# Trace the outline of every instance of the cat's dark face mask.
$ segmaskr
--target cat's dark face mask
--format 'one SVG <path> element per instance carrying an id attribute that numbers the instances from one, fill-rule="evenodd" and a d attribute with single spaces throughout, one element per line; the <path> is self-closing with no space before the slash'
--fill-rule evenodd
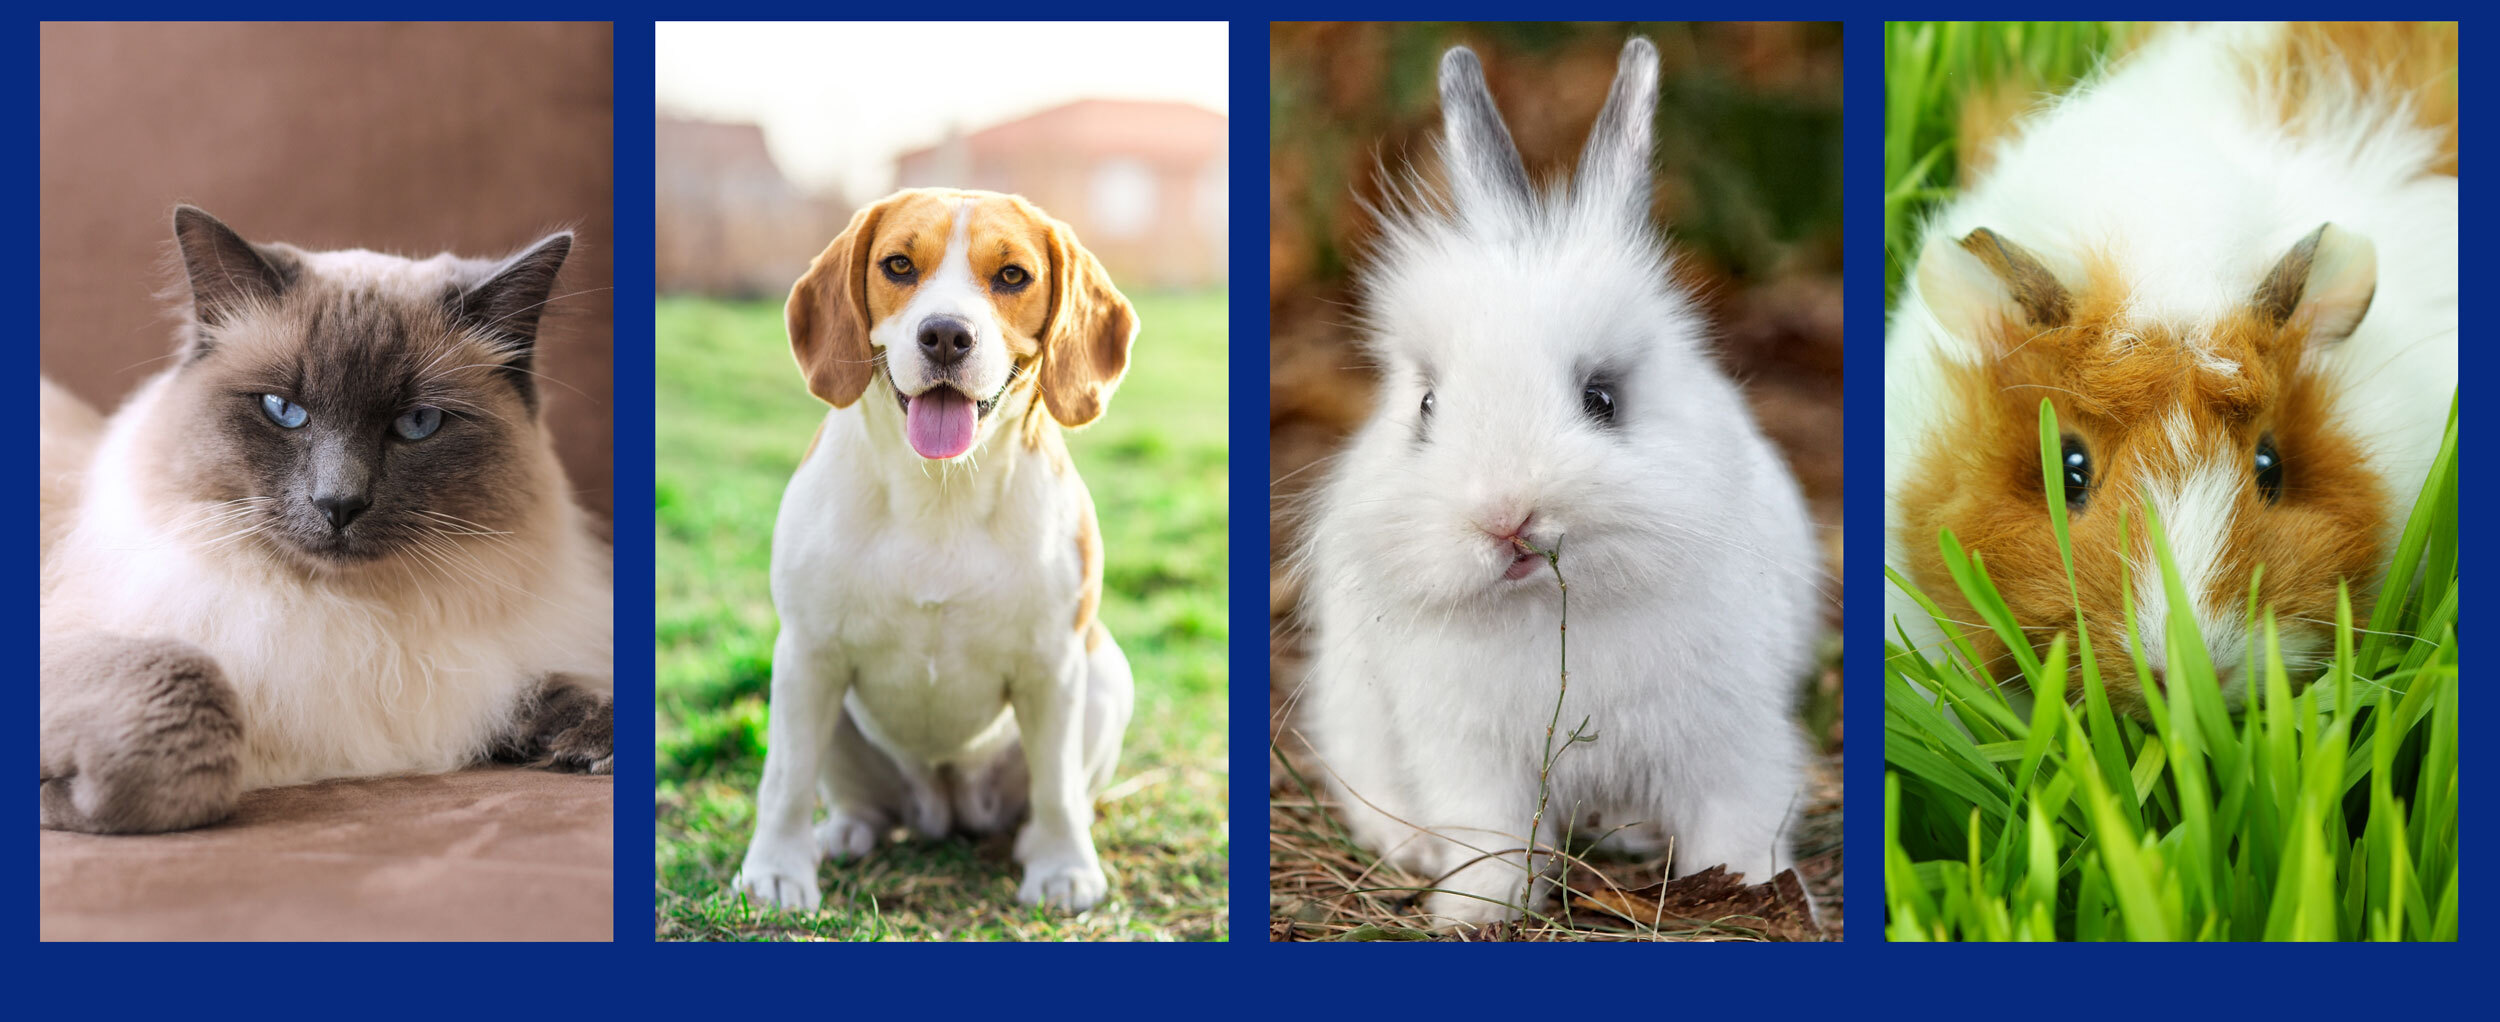
<path id="1" fill-rule="evenodd" d="M 464 575 L 467 545 L 501 541 L 531 514 L 542 454 L 529 361 L 539 317 L 571 239 L 557 235 L 500 264 L 448 262 L 439 277 L 394 272 L 323 274 L 321 258 L 280 245 L 254 246 L 206 214 L 187 207 L 177 212 L 176 228 L 194 298 L 193 328 L 174 395 L 178 420 L 198 424 L 172 452 L 177 475 L 194 494 L 234 508 L 221 532 L 315 568 L 396 559 L 414 580 L 456 581 Z"/>

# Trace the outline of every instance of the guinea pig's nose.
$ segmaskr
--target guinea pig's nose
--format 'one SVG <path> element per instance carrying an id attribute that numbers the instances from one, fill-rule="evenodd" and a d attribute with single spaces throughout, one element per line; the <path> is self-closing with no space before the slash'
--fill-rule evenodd
<path id="1" fill-rule="evenodd" d="M 950 316 L 931 316 L 923 321 L 918 331 L 917 342 L 922 355 L 932 365 L 938 367 L 951 367 L 961 362 L 974 345 L 970 324 L 961 318 Z"/>

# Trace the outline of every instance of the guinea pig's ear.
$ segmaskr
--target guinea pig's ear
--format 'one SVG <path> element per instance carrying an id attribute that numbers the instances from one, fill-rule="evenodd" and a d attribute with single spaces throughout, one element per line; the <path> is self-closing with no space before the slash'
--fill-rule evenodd
<path id="1" fill-rule="evenodd" d="M 2067 325 L 2073 304 L 2067 288 L 2029 252 L 1982 227 L 1959 239 L 1932 232 L 1920 255 L 1916 278 L 1922 301 L 1946 328 L 1961 337 L 1977 342 L 1991 337 L 2001 324 L 2011 322 L 2038 332 Z"/>
<path id="2" fill-rule="evenodd" d="M 873 377 L 875 355 L 869 340 L 870 327 L 864 276 L 870 248 L 884 213 L 893 200 L 889 199 L 860 210 L 794 285 L 785 306 L 785 319 L 792 352 L 812 394 L 836 408 L 846 407 L 860 397 Z"/>
<path id="3" fill-rule="evenodd" d="M 1659 56 L 1648 39 L 1636 36 L 1627 42 L 1620 53 L 1617 75 L 1585 147 L 1573 185 L 1573 197 L 1579 202 L 1617 207 L 1640 222 L 1647 222 L 1652 193 L 1652 135 L 1658 92 Z"/>
<path id="4" fill-rule="evenodd" d="M 1522 160 L 1491 96 L 1478 59 L 1466 46 L 1450 48 L 1441 61 L 1438 83 L 1445 127 L 1440 150 L 1458 208 L 1463 212 L 1472 208 L 1525 206 L 1532 194 Z"/>
<path id="5" fill-rule="evenodd" d="M 1081 427 L 1100 417 L 1125 370 L 1139 323 L 1132 304 L 1116 289 L 1098 259 L 1078 242 L 1068 225 L 1031 211 L 1046 227 L 1051 255 L 1051 311 L 1043 332 L 1037 387 L 1049 415 L 1064 427 Z"/>
<path id="6" fill-rule="evenodd" d="M 2376 274 L 2375 246 L 2368 238 L 2327 222 L 2302 238 L 2279 260 L 2257 288 L 2251 300 L 2258 312 L 2279 328 L 2287 323 L 2304 310 L 2310 315 L 2309 338 L 2328 343 L 2347 337 L 2356 329 L 2374 298 Z"/>

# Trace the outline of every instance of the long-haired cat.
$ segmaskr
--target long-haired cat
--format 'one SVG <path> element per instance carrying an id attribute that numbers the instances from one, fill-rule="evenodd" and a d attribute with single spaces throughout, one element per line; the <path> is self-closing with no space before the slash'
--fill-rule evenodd
<path id="1" fill-rule="evenodd" d="M 331 778 L 445 771 L 490 759 L 604 773 L 612 756 L 611 550 L 573 499 L 542 418 L 533 355 L 539 322 L 572 237 L 558 232 L 501 262 L 442 255 L 416 261 L 361 250 L 318 252 L 249 242 L 208 213 L 184 205 L 172 218 L 187 289 L 175 358 L 105 420 L 47 381 L 41 395 L 43 545 L 40 817 L 43 827 L 138 833 L 198 826 L 226 816 L 242 790 Z"/>

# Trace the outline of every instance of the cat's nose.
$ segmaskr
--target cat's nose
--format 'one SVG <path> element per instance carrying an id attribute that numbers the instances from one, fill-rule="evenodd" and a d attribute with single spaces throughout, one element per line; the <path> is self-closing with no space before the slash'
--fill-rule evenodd
<path id="1" fill-rule="evenodd" d="M 352 495 L 335 496 L 317 496 L 310 501 L 326 518 L 334 530 L 343 531 L 357 517 L 369 507 L 369 501 L 360 496 Z"/>

